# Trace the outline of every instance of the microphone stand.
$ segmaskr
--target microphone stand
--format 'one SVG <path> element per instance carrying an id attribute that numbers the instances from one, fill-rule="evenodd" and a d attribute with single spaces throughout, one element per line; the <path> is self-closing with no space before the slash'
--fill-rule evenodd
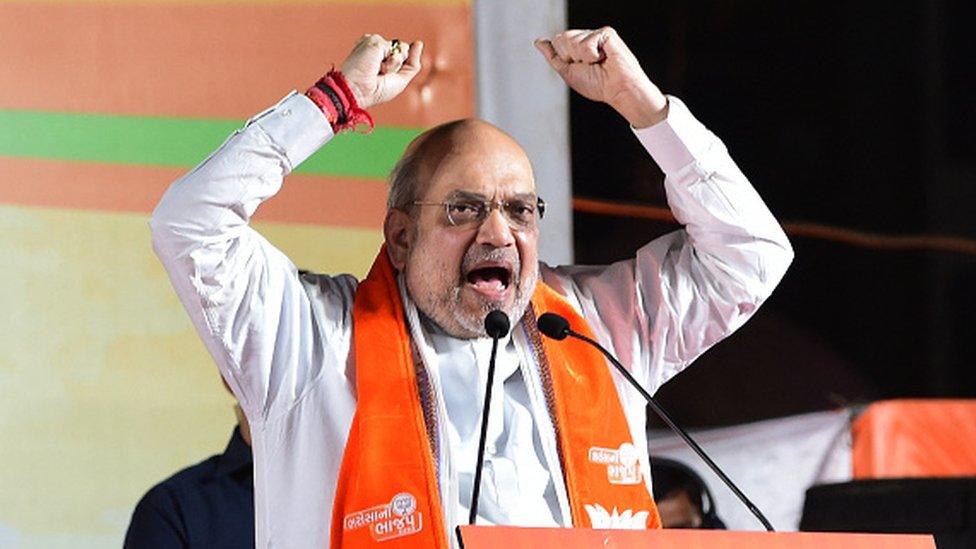
<path id="1" fill-rule="evenodd" d="M 678 426 L 665 409 L 648 393 L 620 361 L 601 345 L 592 339 L 578 332 L 572 330 L 564 317 L 547 312 L 543 317 L 550 315 L 560 319 L 548 325 L 557 333 L 551 334 L 550 330 L 545 330 L 540 326 L 540 331 L 544 334 L 555 339 L 564 339 L 567 335 L 586 342 L 599 350 L 643 397 L 654 412 L 659 417 L 682 439 L 729 488 L 763 525 L 767 532 L 775 532 L 769 521 L 756 506 L 715 463 L 685 430 Z M 540 316 L 540 325 L 544 324 Z"/>
<path id="2" fill-rule="evenodd" d="M 486 333 L 492 337 L 492 345 L 487 376 L 487 384 L 483 407 L 478 451 L 468 525 L 475 525 L 480 494 L 481 479 L 483 466 L 489 415 L 498 346 L 500 338 L 504 337 L 509 332 L 510 326 L 508 318 L 503 312 L 496 310 L 490 312 L 485 319 Z"/>
<path id="3" fill-rule="evenodd" d="M 471 525 L 475 524 L 480 494 L 480 488 L 484 457 L 484 451 L 486 444 L 487 430 L 495 367 L 497 349 L 500 338 L 493 338 L 492 346 L 489 365 L 487 376 L 487 384 L 483 407 L 480 435 L 471 504 L 468 524 Z"/>

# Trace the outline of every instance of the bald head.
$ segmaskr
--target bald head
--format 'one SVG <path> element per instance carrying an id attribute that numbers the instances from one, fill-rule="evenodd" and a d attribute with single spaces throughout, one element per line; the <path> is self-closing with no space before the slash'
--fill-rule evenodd
<path id="1" fill-rule="evenodd" d="M 512 137 L 497 127 L 485 121 L 471 118 L 448 122 L 427 130 L 412 141 L 390 174 L 390 186 L 387 208 L 405 210 L 409 205 L 423 197 L 426 189 L 426 184 L 441 163 L 452 155 L 471 154 L 475 156 L 504 154 L 510 156 L 514 162 L 524 163 L 531 172 L 531 165 L 525 151 Z"/>

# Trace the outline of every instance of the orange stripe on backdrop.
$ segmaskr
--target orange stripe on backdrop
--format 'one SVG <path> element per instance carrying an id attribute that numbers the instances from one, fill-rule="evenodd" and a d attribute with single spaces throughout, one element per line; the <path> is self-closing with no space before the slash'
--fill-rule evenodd
<path id="1" fill-rule="evenodd" d="M 409 40 L 419 38 L 425 40 L 424 69 L 403 97 L 375 109 L 374 116 L 378 124 L 421 127 L 474 114 L 474 53 L 470 5 L 393 5 L 336 3 L 268 4 L 111 4 L 29 4 L 0 2 L 0 108 L 218 118 L 243 118 L 268 106 L 293 88 L 304 89 L 333 64 L 339 64 L 364 31 Z"/>
<path id="2" fill-rule="evenodd" d="M 0 171 L 4 176 L 0 181 L 0 203 L 63 208 L 150 213 L 170 183 L 185 173 L 186 169 L 9 158 L 0 157 Z M 385 211 L 386 183 L 379 180 L 297 175 L 290 175 L 281 192 L 258 210 L 255 220 L 375 229 L 381 227 Z"/>

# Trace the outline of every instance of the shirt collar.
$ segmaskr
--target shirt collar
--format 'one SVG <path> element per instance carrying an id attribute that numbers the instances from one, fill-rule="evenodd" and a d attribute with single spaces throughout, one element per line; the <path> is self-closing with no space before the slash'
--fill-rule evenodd
<path id="1" fill-rule="evenodd" d="M 227 475 L 252 467 L 252 455 L 250 446 L 246 443 L 240 433 L 240 427 L 235 427 L 231 438 L 224 452 L 218 458 L 217 467 L 216 471 L 217 475 Z"/>

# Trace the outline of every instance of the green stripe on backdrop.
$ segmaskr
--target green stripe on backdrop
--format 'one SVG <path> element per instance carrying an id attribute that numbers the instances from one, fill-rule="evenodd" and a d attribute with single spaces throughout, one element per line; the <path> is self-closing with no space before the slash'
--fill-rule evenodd
<path id="1" fill-rule="evenodd" d="M 233 131 L 242 127 L 243 122 L 235 120 L 211 120 L 25 111 L 0 110 L 0 156 L 22 157 L 111 163 L 193 167 L 220 145 Z M 413 128 L 378 127 L 369 135 L 350 133 L 341 134 L 299 167 L 298 173 L 374 178 L 385 178 L 408 143 L 423 130 Z"/>

